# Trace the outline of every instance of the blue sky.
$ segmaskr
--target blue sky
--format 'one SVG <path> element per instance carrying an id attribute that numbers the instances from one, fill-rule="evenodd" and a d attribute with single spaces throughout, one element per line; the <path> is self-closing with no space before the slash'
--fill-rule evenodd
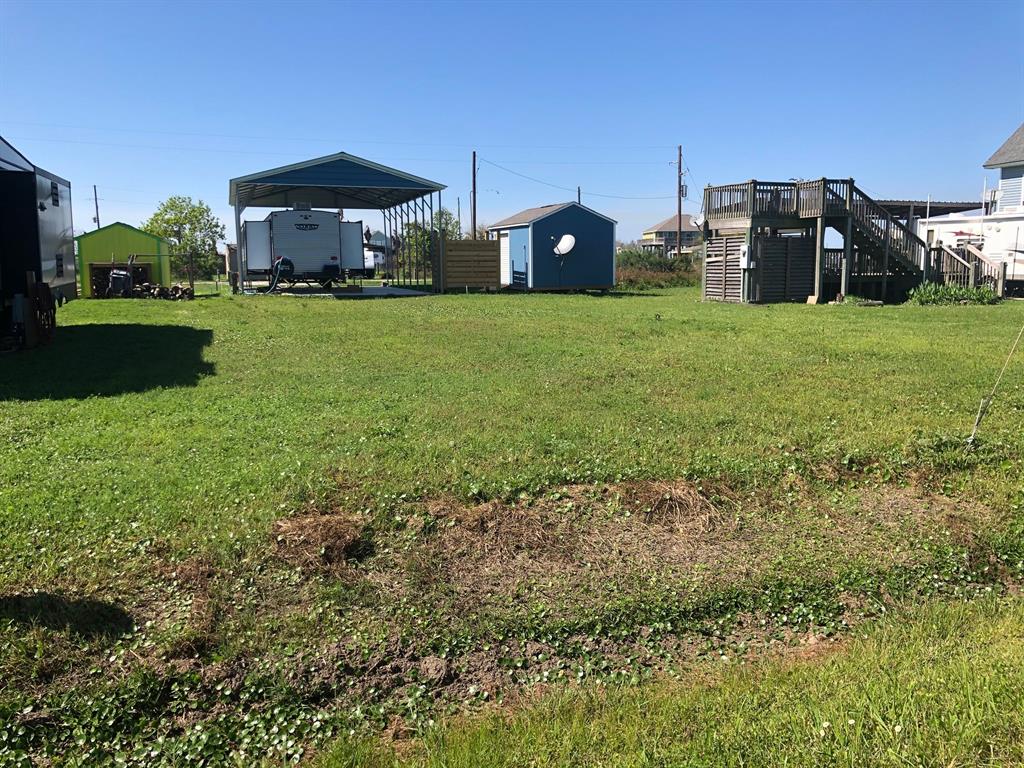
<path id="1" fill-rule="evenodd" d="M 759 178 L 850 176 L 876 197 L 979 198 L 985 159 L 1024 119 L 1024 3 L 500 3 L 103 3 L 0 0 L 0 132 L 35 163 L 72 180 L 76 229 L 92 229 L 92 184 L 99 186 L 101 221 L 138 223 L 171 193 L 206 199 L 229 226 L 228 178 L 343 150 L 447 184 L 445 203 L 453 209 L 458 196 L 467 228 L 471 149 L 480 151 L 478 219 L 487 223 L 531 205 L 571 199 L 575 195 L 507 172 L 491 163 L 561 187 L 583 186 L 583 202 L 618 220 L 622 240 L 673 213 L 675 144 L 682 143 L 690 193 L 685 210 L 697 212 L 703 185 Z"/>

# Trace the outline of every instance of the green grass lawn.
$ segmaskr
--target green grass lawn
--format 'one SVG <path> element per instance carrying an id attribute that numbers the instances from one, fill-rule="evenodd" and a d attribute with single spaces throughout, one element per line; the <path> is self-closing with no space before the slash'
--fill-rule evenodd
<path id="1" fill-rule="evenodd" d="M 139 764 L 298 758 L 345 732 L 431 734 L 432 722 L 545 683 L 576 680 L 632 683 L 654 678 L 685 680 L 723 657 L 749 660 L 812 635 L 828 641 L 908 601 L 964 599 L 1008 589 L 1024 567 L 1020 528 L 1024 480 L 1024 362 L 1013 361 L 973 454 L 962 449 L 981 396 L 987 392 L 1024 317 L 1024 302 L 987 307 L 744 307 L 700 303 L 697 288 L 627 296 L 479 295 L 372 301 L 223 296 L 189 302 L 79 301 L 61 310 L 59 339 L 48 348 L 0 359 L 0 758 L 76 755 L 84 764 L 122 757 Z"/>

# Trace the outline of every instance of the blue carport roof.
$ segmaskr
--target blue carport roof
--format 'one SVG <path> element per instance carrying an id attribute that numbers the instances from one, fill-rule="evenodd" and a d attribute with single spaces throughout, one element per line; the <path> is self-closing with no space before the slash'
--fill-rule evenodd
<path id="1" fill-rule="evenodd" d="M 335 154 L 232 179 L 229 184 L 229 203 L 243 207 L 287 207 L 297 203 L 306 203 L 317 208 L 345 208 L 384 209 L 414 200 L 446 187 L 440 184 L 342 152 Z"/>

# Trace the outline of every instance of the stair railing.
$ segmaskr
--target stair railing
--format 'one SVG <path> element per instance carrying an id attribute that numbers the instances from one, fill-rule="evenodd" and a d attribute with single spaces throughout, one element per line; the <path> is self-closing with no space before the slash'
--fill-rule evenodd
<path id="1" fill-rule="evenodd" d="M 965 255 L 974 265 L 975 284 L 988 284 L 1000 296 L 1004 296 L 1007 267 L 1005 262 L 992 259 L 984 254 L 981 250 L 971 243 L 964 243 L 962 247 Z"/>
<path id="2" fill-rule="evenodd" d="M 890 256 L 894 256 L 906 266 L 916 269 L 920 269 L 928 249 L 927 244 L 856 186 L 852 186 L 849 202 L 849 209 L 861 227 L 873 235 L 882 246 L 888 245 Z"/>

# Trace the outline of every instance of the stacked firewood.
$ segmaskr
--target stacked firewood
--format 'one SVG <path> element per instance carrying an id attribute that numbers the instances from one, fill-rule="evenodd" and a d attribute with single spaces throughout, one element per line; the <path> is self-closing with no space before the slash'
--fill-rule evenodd
<path id="1" fill-rule="evenodd" d="M 190 300 L 194 298 L 194 292 L 193 288 L 187 285 L 177 284 L 167 287 L 158 284 L 142 283 L 134 286 L 132 292 L 132 298 L 151 298 L 169 300 L 175 301 L 180 300 Z"/>

